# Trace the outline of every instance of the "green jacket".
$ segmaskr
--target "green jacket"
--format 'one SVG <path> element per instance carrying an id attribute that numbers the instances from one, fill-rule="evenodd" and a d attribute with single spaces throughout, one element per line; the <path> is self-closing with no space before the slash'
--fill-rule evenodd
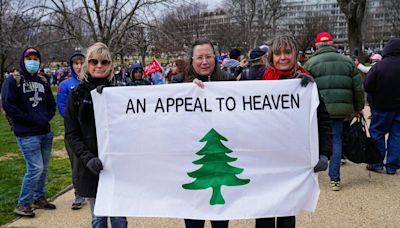
<path id="1" fill-rule="evenodd" d="M 365 102 L 364 97 L 364 90 L 362 84 L 362 79 L 353 62 L 351 59 L 338 53 L 335 48 L 331 46 L 321 48 L 315 52 L 312 58 L 305 63 L 304 67 L 314 78 L 320 91 L 321 95 L 324 99 L 326 106 L 331 118 L 347 118 L 355 111 L 362 111 Z"/>

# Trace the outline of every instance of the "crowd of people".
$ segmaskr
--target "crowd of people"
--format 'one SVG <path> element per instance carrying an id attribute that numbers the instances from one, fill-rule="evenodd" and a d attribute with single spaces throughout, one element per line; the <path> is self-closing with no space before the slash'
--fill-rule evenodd
<path id="1" fill-rule="evenodd" d="M 179 59 L 172 63 L 171 70 L 149 71 L 139 63 L 132 64 L 128 69 L 114 69 L 110 50 L 106 45 L 98 42 L 89 47 L 84 55 L 81 51 L 74 52 L 69 59 L 69 76 L 59 84 L 57 96 L 57 105 L 60 115 L 64 118 L 65 134 L 65 146 L 70 159 L 72 170 L 72 180 L 75 191 L 75 198 L 71 208 L 76 210 L 81 208 L 88 200 L 92 214 L 92 227 L 107 227 L 108 218 L 94 215 L 97 187 L 103 164 L 98 155 L 97 138 L 92 99 L 90 91 L 94 89 L 101 93 L 104 87 L 115 86 L 146 86 L 165 83 L 180 83 L 191 82 L 202 88 L 206 86 L 204 82 L 220 81 L 267 80 L 277 80 L 300 79 L 301 86 L 306 86 L 310 83 L 316 83 L 319 93 L 320 103 L 317 109 L 319 144 L 319 160 L 314 168 L 314 172 L 320 172 L 329 169 L 330 186 L 333 191 L 341 191 L 341 180 L 340 169 L 342 154 L 343 121 L 356 115 L 361 116 L 365 104 L 364 91 L 368 93 L 368 99 L 372 114 L 370 133 L 376 141 L 381 154 L 386 154 L 386 160 L 376 164 L 368 164 L 366 168 L 371 171 L 384 172 L 393 176 L 400 167 L 400 92 L 396 89 L 400 84 L 400 78 L 396 75 L 400 68 L 400 38 L 391 38 L 384 49 L 382 55 L 376 54 L 371 55 L 371 67 L 367 67 L 337 52 L 331 35 L 324 31 L 317 35 L 315 42 L 316 51 L 309 60 L 299 59 L 299 51 L 296 46 L 296 41 L 291 36 L 279 36 L 273 39 L 270 45 L 252 48 L 248 58 L 244 58 L 240 50 L 235 48 L 231 50 L 228 58 L 218 60 L 212 41 L 205 39 L 198 40 L 193 43 L 188 60 Z M 21 188 L 17 206 L 14 211 L 17 215 L 31 217 L 35 216 L 33 208 L 46 209 L 56 209 L 56 205 L 46 201 L 45 190 L 47 169 L 52 148 L 53 136 L 49 123 L 56 111 L 56 103 L 50 87 L 51 83 L 40 74 L 41 55 L 38 49 L 31 47 L 23 51 L 20 60 L 20 69 L 5 79 L 2 89 L 2 105 L 10 121 L 20 149 L 26 162 L 26 171 Z M 286 217 L 256 219 L 256 227 L 295 227 L 295 215 Z M 123 217 L 110 217 L 112 227 L 127 227 L 127 219 Z M 187 228 L 204 227 L 204 220 L 184 219 Z M 228 227 L 229 221 L 211 221 L 212 228 Z M 385 134 L 390 134 L 386 144 Z M 361 74 L 366 74 L 364 81 Z"/>

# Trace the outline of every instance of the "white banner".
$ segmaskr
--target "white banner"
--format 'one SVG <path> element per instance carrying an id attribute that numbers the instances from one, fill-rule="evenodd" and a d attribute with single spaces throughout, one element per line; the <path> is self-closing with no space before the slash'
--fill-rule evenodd
<path id="1" fill-rule="evenodd" d="M 153 86 L 105 88 L 102 94 L 92 91 L 97 131 L 99 155 L 104 167 L 100 177 L 95 209 L 95 215 L 109 216 L 167 217 L 216 220 L 257 218 L 296 215 L 300 210 L 315 211 L 319 195 L 318 178 L 312 169 L 318 160 L 318 135 L 316 109 L 319 103 L 316 85 L 312 83 L 307 87 L 301 87 L 299 80 L 282 80 L 279 81 L 206 82 L 204 90 L 192 83 Z"/>

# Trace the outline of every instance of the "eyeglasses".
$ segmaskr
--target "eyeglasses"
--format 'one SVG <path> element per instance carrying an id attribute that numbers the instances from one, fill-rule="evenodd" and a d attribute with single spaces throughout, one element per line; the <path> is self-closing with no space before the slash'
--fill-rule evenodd
<path id="1" fill-rule="evenodd" d="M 88 62 L 91 64 L 96 66 L 99 62 L 101 65 L 108 65 L 112 62 L 111 61 L 107 60 L 102 60 L 100 61 L 96 59 L 90 59 Z"/>
<path id="2" fill-rule="evenodd" d="M 203 56 L 196 56 L 192 57 L 193 60 L 197 62 L 201 62 L 205 59 L 208 63 L 209 62 L 213 59 L 214 59 L 215 55 L 207 55 Z"/>

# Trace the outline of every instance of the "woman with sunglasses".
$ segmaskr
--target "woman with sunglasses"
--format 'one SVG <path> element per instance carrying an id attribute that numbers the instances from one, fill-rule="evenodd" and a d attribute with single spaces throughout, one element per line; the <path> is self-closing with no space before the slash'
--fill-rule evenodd
<path id="1" fill-rule="evenodd" d="M 70 146 L 72 151 L 80 161 L 77 169 L 76 192 L 79 196 L 87 197 L 90 204 L 92 215 L 92 228 L 107 227 L 107 217 L 102 217 L 94 215 L 94 209 L 99 178 L 99 174 L 103 168 L 102 162 L 98 157 L 98 151 L 96 131 L 92 99 L 90 91 L 94 89 L 110 86 L 113 78 L 113 69 L 111 60 L 111 54 L 108 48 L 105 44 L 98 42 L 91 46 L 87 50 L 87 57 L 84 62 L 79 77 L 81 81 L 79 85 L 70 93 L 65 114 L 64 124 L 65 126 L 65 137 Z M 110 217 L 112 227 L 127 227 L 127 221 L 125 217 Z"/>

